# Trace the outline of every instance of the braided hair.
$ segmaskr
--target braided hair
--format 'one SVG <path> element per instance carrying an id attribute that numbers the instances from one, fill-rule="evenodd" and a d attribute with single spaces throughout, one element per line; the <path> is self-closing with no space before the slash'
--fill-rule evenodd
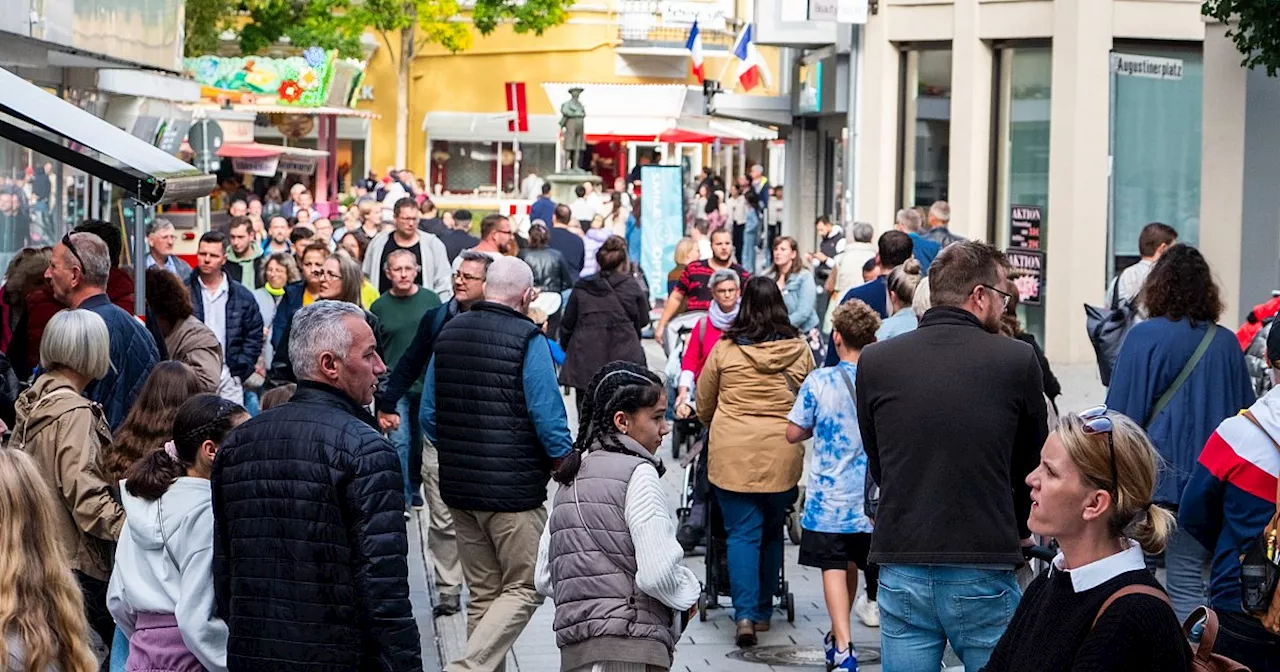
<path id="1" fill-rule="evenodd" d="M 205 441 L 212 441 L 219 446 L 237 423 L 236 419 L 249 415 L 242 406 L 213 394 L 199 394 L 187 400 L 178 410 L 173 422 L 172 455 L 168 448 L 155 450 L 132 466 L 125 474 L 125 488 L 131 495 L 153 501 L 164 495 L 175 480 L 187 473 L 187 469 L 196 462 L 198 452 Z"/>
<path id="2" fill-rule="evenodd" d="M 595 448 L 616 452 L 628 452 L 617 437 L 619 433 L 613 419 L 616 412 L 633 413 L 658 403 L 664 391 L 662 379 L 642 365 L 624 361 L 614 361 L 601 368 L 593 378 L 585 392 L 585 398 L 579 418 L 579 428 L 573 451 L 563 461 L 552 476 L 557 482 L 567 485 L 577 476 L 584 453 Z M 660 462 L 658 466 L 659 476 L 666 471 Z"/>

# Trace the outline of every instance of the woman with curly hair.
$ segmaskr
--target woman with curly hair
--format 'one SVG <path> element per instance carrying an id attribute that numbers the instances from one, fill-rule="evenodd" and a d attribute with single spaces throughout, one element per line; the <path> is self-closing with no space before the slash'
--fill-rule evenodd
<path id="1" fill-rule="evenodd" d="M 64 549 L 58 543 L 58 508 L 44 479 L 32 458 L 17 449 L 0 448 L 0 518 L 6 522 L 0 529 L 0 554 L 5 560 L 0 566 L 0 669 L 28 671 L 93 672 L 99 668 L 89 645 L 89 632 L 82 595 Z"/>
<path id="2" fill-rule="evenodd" d="M 1117 360 L 1105 405 L 1124 414 L 1145 428 L 1162 459 L 1161 479 L 1152 501 L 1176 514 L 1184 490 L 1202 448 L 1219 423 L 1256 401 L 1243 354 L 1231 331 L 1215 324 L 1225 308 L 1208 264 L 1197 249 L 1182 243 L 1170 247 L 1153 267 L 1138 297 L 1150 318 L 1135 325 L 1126 336 Z M 1211 555 L 1181 528 L 1171 535 L 1166 552 L 1167 588 L 1179 620 L 1185 618 L 1195 607 L 1206 603 L 1207 588 L 1202 577 Z"/>

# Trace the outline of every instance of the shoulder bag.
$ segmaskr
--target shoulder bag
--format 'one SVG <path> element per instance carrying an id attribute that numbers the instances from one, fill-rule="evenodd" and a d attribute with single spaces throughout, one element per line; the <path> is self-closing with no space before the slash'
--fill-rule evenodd
<path id="1" fill-rule="evenodd" d="M 1205 334 L 1196 348 L 1171 385 L 1158 399 L 1144 423 L 1144 429 L 1149 427 L 1158 415 L 1165 409 L 1172 399 L 1189 378 L 1205 354 L 1216 334 L 1217 324 L 1209 323 Z"/>
<path id="2" fill-rule="evenodd" d="M 1246 548 L 1240 559 L 1241 566 L 1239 578 L 1243 611 L 1260 620 L 1263 627 L 1273 634 L 1280 634 L 1280 600 L 1275 596 L 1280 585 L 1280 567 L 1276 564 L 1280 556 L 1277 537 L 1280 532 L 1280 503 L 1276 512 L 1262 531 Z M 1280 446 L 1248 409 L 1241 414 L 1267 436 L 1275 448 L 1280 452 Z M 1276 501 L 1280 502 L 1280 484 L 1278 484 Z"/>
<path id="3" fill-rule="evenodd" d="M 1213 653 L 1219 626 L 1216 614 L 1212 609 L 1202 606 L 1191 613 L 1183 624 L 1183 632 L 1190 639 L 1194 626 L 1203 619 L 1204 623 L 1198 643 L 1192 645 L 1193 656 L 1189 668 L 1189 672 L 1249 672 L 1248 668 L 1222 655 Z M 1172 609 L 1172 605 L 1168 596 L 1163 590 L 1143 584 L 1132 584 L 1119 589 L 1106 600 L 1099 609 L 1093 622 L 1094 628 L 1107 609 L 1116 601 L 1124 596 L 1138 594 L 1147 595 L 1158 598 Z"/>
<path id="4" fill-rule="evenodd" d="M 865 515 L 874 521 L 877 513 L 880 494 L 880 488 L 875 482 L 868 468 L 864 477 L 864 500 L 863 507 Z M 851 399 L 856 407 L 857 397 L 854 382 L 848 375 L 838 369 L 838 364 L 836 369 L 845 385 Z"/>

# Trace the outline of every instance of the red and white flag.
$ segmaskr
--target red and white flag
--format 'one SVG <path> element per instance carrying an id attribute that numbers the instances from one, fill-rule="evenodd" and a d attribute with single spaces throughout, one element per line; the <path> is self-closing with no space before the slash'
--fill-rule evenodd
<path id="1" fill-rule="evenodd" d="M 753 24 L 747 23 L 738 37 L 733 50 L 733 55 L 738 61 L 737 77 L 744 91 L 749 91 L 761 84 L 763 73 L 764 65 L 758 50 L 753 40 Z"/>
<path id="2" fill-rule="evenodd" d="M 703 83 L 705 79 L 704 74 L 704 61 L 703 56 L 702 41 L 697 21 L 695 20 L 692 27 L 685 47 L 690 51 L 692 62 L 692 73 L 697 79 L 699 83 Z"/>

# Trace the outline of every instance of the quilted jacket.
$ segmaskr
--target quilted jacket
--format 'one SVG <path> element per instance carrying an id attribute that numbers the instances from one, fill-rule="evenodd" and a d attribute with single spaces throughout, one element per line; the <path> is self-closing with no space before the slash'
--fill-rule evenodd
<path id="1" fill-rule="evenodd" d="M 229 625 L 227 669 L 312 672 L 421 671 L 420 639 L 409 596 L 405 504 L 399 459 L 391 444 L 377 431 L 374 418 L 341 391 L 323 384 L 304 380 L 290 402 L 250 420 L 232 432 L 218 454 L 212 474 L 212 500 L 215 520 L 213 573 L 217 614 Z"/>

